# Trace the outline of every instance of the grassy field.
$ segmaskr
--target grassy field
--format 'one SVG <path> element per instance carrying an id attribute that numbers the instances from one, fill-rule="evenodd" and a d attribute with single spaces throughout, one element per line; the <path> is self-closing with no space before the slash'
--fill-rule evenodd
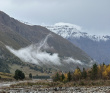
<path id="1" fill-rule="evenodd" d="M 18 69 L 24 72 L 26 77 L 28 77 L 31 72 L 33 76 L 39 75 L 42 76 L 42 75 L 45 76 L 51 76 L 52 74 L 53 73 L 49 73 L 43 72 L 43 73 L 39 71 L 33 70 L 35 69 L 30 69 L 29 66 L 23 65 L 25 66 L 19 66 L 21 65 L 12 64 L 14 65 L 9 65 L 11 69 L 10 70 L 11 73 L 14 74 L 16 70 L 17 69 Z M 53 72 L 55 72 L 54 70 Z"/>
<path id="2" fill-rule="evenodd" d="M 13 76 L 15 75 L 7 73 L 0 72 L 0 78 L 1 82 L 3 80 L 5 81 L 10 80 L 8 81 L 13 80 L 14 80 Z"/>

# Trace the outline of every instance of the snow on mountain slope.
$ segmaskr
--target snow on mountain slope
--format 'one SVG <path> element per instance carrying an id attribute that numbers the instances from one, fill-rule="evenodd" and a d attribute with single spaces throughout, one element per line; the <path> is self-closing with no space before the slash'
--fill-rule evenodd
<path id="1" fill-rule="evenodd" d="M 46 28 L 55 33 L 62 36 L 62 37 L 67 39 L 70 38 L 75 38 L 80 39 L 81 37 L 86 38 L 88 38 L 94 41 L 105 41 L 110 40 L 110 36 L 103 36 L 91 35 L 87 34 L 89 33 L 81 32 L 81 27 L 73 24 L 67 23 L 56 23 L 55 25 L 47 26 L 46 27 Z"/>
<path id="2" fill-rule="evenodd" d="M 101 63 L 105 62 L 107 65 L 110 61 L 110 36 L 107 35 L 105 36 L 91 35 L 85 32 L 82 32 L 82 31 L 81 27 L 73 24 L 65 23 L 57 23 L 57 24 L 50 26 L 46 26 L 46 28 L 55 33 L 62 36 L 64 38 L 65 38 L 77 46 L 84 51 L 91 57 L 98 62 Z"/>

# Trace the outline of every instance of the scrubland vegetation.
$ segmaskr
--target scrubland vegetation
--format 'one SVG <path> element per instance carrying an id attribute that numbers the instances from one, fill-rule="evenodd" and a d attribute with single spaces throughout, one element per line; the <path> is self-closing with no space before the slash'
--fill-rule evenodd
<path id="1" fill-rule="evenodd" d="M 63 87 L 64 86 L 68 87 L 75 86 L 102 86 L 104 85 L 109 86 L 110 84 L 110 65 L 101 64 L 101 65 L 94 64 L 92 67 L 93 68 L 89 68 L 87 69 L 83 68 L 82 70 L 78 67 L 72 72 L 62 72 L 60 71 L 55 73 L 52 77 L 52 81 L 50 82 L 40 82 L 42 81 L 38 82 L 34 82 L 21 84 L 22 85 L 43 85 L 43 84 L 49 87 L 51 86 L 55 87 L 54 86 L 58 87 L 57 86 L 61 87 L 59 86 Z M 14 78 L 17 80 L 25 80 L 30 78 L 30 81 L 34 76 L 30 73 L 28 77 L 25 78 L 25 74 L 21 71 L 20 70 L 16 70 L 14 75 L 6 73 L 0 73 L 0 77 L 1 81 L 3 79 L 7 79 L 14 80 Z M 40 77 L 42 76 L 40 76 L 39 80 L 40 79 L 44 79 Z"/>
<path id="2" fill-rule="evenodd" d="M 53 81 L 57 82 L 61 82 L 70 84 L 71 86 L 71 81 L 73 86 L 82 85 L 92 86 L 97 85 L 102 85 L 100 86 L 106 85 L 110 85 L 110 65 L 101 64 L 101 65 L 94 64 L 92 67 L 92 68 L 87 69 L 83 68 L 83 70 L 79 70 L 81 69 L 78 67 L 73 71 L 75 72 L 70 72 L 66 73 L 62 72 L 57 72 L 55 73 L 57 74 L 53 75 L 52 79 L 53 77 Z"/>

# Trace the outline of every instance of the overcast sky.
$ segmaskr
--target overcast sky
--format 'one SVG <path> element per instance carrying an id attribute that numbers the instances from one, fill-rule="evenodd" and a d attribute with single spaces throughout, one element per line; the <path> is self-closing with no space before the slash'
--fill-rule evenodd
<path id="1" fill-rule="evenodd" d="M 48 25 L 52 25 L 59 22 L 62 22 L 74 24 L 81 26 L 83 30 L 92 34 L 109 34 L 110 36 L 110 0 L 0 0 L 0 10 L 3 11 L 12 17 L 16 18 L 16 19 L 31 23 L 32 24 L 39 25 L 44 24 Z"/>

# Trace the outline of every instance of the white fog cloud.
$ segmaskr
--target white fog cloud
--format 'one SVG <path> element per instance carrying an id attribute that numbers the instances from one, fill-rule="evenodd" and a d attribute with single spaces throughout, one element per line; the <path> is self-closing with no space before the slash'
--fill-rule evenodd
<path id="1" fill-rule="evenodd" d="M 39 48 L 36 47 L 36 45 L 32 45 L 28 46 L 28 47 L 17 50 L 14 49 L 8 46 L 6 46 L 8 50 L 9 48 L 10 52 L 11 52 L 23 61 L 35 64 L 39 65 L 43 63 L 44 64 L 49 64 L 60 65 L 60 58 L 59 58 L 57 53 L 52 54 L 52 55 L 48 53 L 39 51 L 35 51 Z"/>
<path id="2" fill-rule="evenodd" d="M 43 65 L 49 65 L 47 64 L 52 65 L 52 64 L 55 65 L 62 65 L 62 61 L 69 64 L 70 63 L 84 65 L 86 64 L 83 64 L 80 60 L 76 60 L 72 58 L 68 57 L 66 57 L 63 59 L 61 59 L 57 53 L 52 53 L 54 54 L 49 53 L 48 54 L 45 50 L 50 48 L 47 43 L 48 38 L 53 35 L 50 34 L 48 35 L 47 35 L 45 39 L 44 39 L 40 42 L 36 44 L 33 44 L 29 46 L 22 48 L 18 50 L 16 50 L 9 46 L 6 46 L 7 49 L 16 56 L 22 60 L 22 61 L 31 63 L 39 65 L 45 64 Z"/>

